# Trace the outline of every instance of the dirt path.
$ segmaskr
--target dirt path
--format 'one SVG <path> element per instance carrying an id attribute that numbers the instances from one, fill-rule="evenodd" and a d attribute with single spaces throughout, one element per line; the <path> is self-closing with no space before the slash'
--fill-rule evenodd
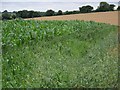
<path id="1" fill-rule="evenodd" d="M 37 20 L 80 20 L 89 21 L 93 21 L 97 22 L 106 23 L 114 25 L 118 25 L 118 12 L 120 15 L 120 12 L 116 11 L 111 11 L 113 12 L 100 12 L 94 13 L 80 14 L 67 15 L 57 16 L 44 17 L 32 18 L 24 19 L 27 20 L 32 20 L 30 19 Z M 119 20 L 120 22 L 120 17 Z"/>

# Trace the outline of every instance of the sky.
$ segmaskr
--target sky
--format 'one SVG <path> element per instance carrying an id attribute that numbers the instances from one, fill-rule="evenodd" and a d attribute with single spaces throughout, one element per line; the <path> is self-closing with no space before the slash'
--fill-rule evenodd
<path id="1" fill-rule="evenodd" d="M 119 2 L 119 0 L 0 0 L 3 2 L 99 2 L 103 1 L 110 2 Z"/>
<path id="2" fill-rule="evenodd" d="M 61 10 L 64 11 L 68 11 L 79 10 L 79 7 L 86 5 L 90 5 L 94 7 L 95 10 L 99 5 L 100 2 L 103 1 L 103 0 L 98 0 L 100 1 L 96 0 L 83 0 L 85 1 L 81 0 L 2 0 L 2 2 L 0 2 L 1 5 L 2 3 L 0 10 L 1 11 L 7 10 L 12 12 L 13 11 L 26 10 L 30 10 L 39 11 L 43 12 L 48 10 L 51 9 L 55 11 Z M 108 2 L 112 2 L 109 4 L 115 4 L 117 9 L 118 3 L 119 0 L 105 0 L 104 1 Z"/>

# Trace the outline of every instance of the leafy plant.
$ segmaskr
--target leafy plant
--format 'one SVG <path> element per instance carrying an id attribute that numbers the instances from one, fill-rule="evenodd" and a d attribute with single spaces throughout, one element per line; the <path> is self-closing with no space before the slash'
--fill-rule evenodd
<path id="1" fill-rule="evenodd" d="M 41 87 L 42 88 L 65 88 L 69 87 L 74 88 L 87 87 L 91 88 L 98 87 L 108 88 L 117 87 L 118 69 L 117 64 L 118 60 L 117 47 L 118 42 L 117 41 L 117 26 L 114 26 L 106 24 L 92 22 L 92 21 L 88 22 L 73 20 L 75 21 L 35 21 L 29 20 L 31 21 L 19 20 L 13 20 L 9 21 L 2 21 L 3 28 L 2 33 L 2 52 L 3 50 L 2 57 L 3 55 L 2 66 L 3 66 L 2 71 L 3 71 L 2 76 L 3 88 L 21 88 L 35 87 L 37 88 Z"/>

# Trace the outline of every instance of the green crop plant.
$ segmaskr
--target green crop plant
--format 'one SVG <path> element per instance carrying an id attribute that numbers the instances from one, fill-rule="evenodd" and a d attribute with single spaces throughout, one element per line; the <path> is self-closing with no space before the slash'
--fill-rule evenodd
<path id="1" fill-rule="evenodd" d="M 118 77 L 118 69 L 117 65 L 118 61 L 117 47 L 118 43 L 117 37 L 117 26 L 101 23 L 96 23 L 91 21 L 87 22 L 75 20 L 71 21 L 44 21 L 24 20 L 13 20 L 9 21 L 2 21 L 2 54 L 3 58 L 2 63 L 2 78 L 3 88 L 31 88 L 29 87 L 36 88 L 78 88 L 83 87 L 96 88 L 94 87 L 101 88 L 112 88 L 117 87 L 118 83 L 117 81 Z"/>

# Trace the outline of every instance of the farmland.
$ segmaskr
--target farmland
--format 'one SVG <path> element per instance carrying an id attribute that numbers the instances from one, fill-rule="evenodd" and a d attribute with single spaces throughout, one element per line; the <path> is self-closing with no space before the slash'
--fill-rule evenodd
<path id="1" fill-rule="evenodd" d="M 118 11 L 112 11 L 110 12 L 102 12 L 88 13 L 84 14 L 86 13 L 82 14 L 75 14 L 67 15 L 57 16 L 45 17 L 31 18 L 25 19 L 28 20 L 77 20 L 92 21 L 104 23 L 115 25 L 118 25 L 118 19 L 119 21 L 118 14 L 120 14 L 120 12 Z"/>
<path id="2" fill-rule="evenodd" d="M 39 88 L 37 87 L 46 88 L 65 88 L 69 87 L 72 88 L 89 87 L 93 87 L 91 88 L 97 87 L 108 88 L 117 87 L 118 69 L 118 51 L 117 47 L 118 43 L 118 34 L 117 36 L 118 27 L 113 25 L 98 23 L 91 21 L 86 22 L 82 21 L 75 20 L 65 21 L 45 21 L 25 20 L 13 20 L 9 21 L 2 21 L 3 28 L 2 35 L 2 53 L 3 57 L 2 64 L 2 82 L 3 87 L 10 88 L 14 87 L 15 88 L 23 88 L 34 87 Z"/>

